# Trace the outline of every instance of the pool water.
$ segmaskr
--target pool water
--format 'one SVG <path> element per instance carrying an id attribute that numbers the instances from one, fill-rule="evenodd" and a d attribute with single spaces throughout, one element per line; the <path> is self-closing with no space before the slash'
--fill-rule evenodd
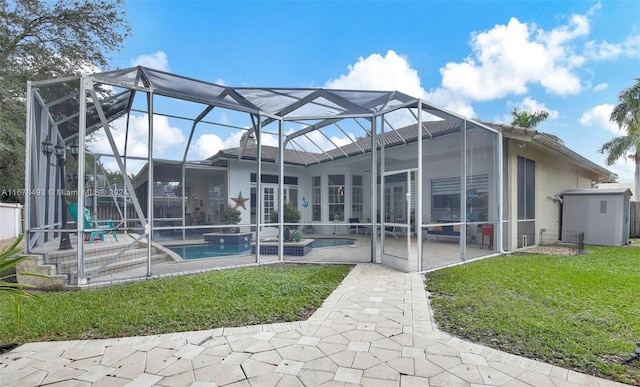
<path id="1" fill-rule="evenodd" d="M 218 257 L 225 256 L 247 254 L 251 252 L 251 247 L 250 243 L 244 243 L 242 244 L 230 244 L 226 245 L 222 244 L 216 244 L 212 245 L 206 244 L 189 245 L 167 246 L 167 248 L 178 254 L 184 259 L 194 259 Z"/>
<path id="2" fill-rule="evenodd" d="M 172 246 L 167 246 L 167 248 L 178 254 L 184 259 L 192 259 L 211 258 L 234 255 L 251 254 L 251 243 L 243 243 L 241 244 L 215 244 L 211 245 L 207 244 L 178 245 Z M 319 248 L 350 245 L 354 244 L 355 239 L 343 238 L 316 238 L 311 244 L 311 248 Z"/>

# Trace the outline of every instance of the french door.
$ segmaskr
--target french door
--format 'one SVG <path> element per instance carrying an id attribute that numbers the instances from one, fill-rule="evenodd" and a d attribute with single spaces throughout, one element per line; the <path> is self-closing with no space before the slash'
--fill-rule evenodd
<path id="1" fill-rule="evenodd" d="M 278 185 L 264 184 L 262 186 L 262 211 L 263 216 L 262 223 L 271 223 L 271 214 L 276 211 L 278 211 L 280 207 L 279 202 L 279 194 L 278 196 L 279 189 Z M 291 202 L 291 189 L 288 187 L 284 187 L 284 202 Z"/>

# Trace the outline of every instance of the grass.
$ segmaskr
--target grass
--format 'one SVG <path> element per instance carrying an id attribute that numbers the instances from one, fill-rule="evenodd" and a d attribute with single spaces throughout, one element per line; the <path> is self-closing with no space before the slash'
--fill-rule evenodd
<path id="1" fill-rule="evenodd" d="M 493 258 L 429 273 L 426 278 L 427 290 L 431 291 L 431 301 L 439 328 L 456 336 L 525 357 L 626 383 L 640 384 L 640 362 L 620 363 L 635 351 L 635 343 L 640 340 L 640 247 L 607 248 L 603 247 L 589 247 L 586 255 L 571 257 L 528 255 Z"/>
<path id="2" fill-rule="evenodd" d="M 346 265 L 324 265 L 280 264 L 266 266 L 215 271 L 199 275 L 170 278 L 108 288 L 82 291 L 41 293 L 43 302 L 32 301 L 22 302 L 22 330 L 17 332 L 11 301 L 6 299 L 0 299 L 0 343 L 106 338 L 156 334 L 207 329 L 303 320 L 309 317 L 348 274 L 352 266 Z"/>

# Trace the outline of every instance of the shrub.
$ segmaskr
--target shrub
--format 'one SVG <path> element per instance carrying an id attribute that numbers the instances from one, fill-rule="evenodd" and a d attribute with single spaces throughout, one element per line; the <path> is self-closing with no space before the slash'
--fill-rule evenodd
<path id="1" fill-rule="evenodd" d="M 20 243 L 24 235 L 20 235 L 11 245 L 0 251 L 0 295 L 7 294 L 12 300 L 16 318 L 16 325 L 19 330 L 21 321 L 21 309 L 16 297 L 40 299 L 39 297 L 29 291 L 33 286 L 15 282 L 17 264 L 29 258 L 23 255 L 17 255 L 21 252 Z M 46 275 L 35 273 L 21 272 L 20 275 L 27 275 L 43 277 L 47 277 Z"/>
<path id="2" fill-rule="evenodd" d="M 228 225 L 236 225 L 240 223 L 241 219 L 241 213 L 238 209 L 231 207 L 226 207 L 221 216 L 221 223 Z M 230 227 L 226 228 L 223 228 L 223 232 L 239 232 L 239 228 L 235 227 Z"/>
<path id="3" fill-rule="evenodd" d="M 284 223 L 298 223 L 301 217 L 300 211 L 292 204 L 288 202 L 285 202 L 284 207 Z M 278 211 L 274 210 L 270 215 L 270 219 L 271 223 L 278 223 L 279 219 Z"/>

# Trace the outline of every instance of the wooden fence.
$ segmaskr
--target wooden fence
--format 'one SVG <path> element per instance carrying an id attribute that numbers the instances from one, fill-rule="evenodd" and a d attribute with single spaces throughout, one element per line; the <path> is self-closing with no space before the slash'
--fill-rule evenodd
<path id="1" fill-rule="evenodd" d="M 640 238 L 640 202 L 631 202 L 630 209 L 630 238 Z"/>

